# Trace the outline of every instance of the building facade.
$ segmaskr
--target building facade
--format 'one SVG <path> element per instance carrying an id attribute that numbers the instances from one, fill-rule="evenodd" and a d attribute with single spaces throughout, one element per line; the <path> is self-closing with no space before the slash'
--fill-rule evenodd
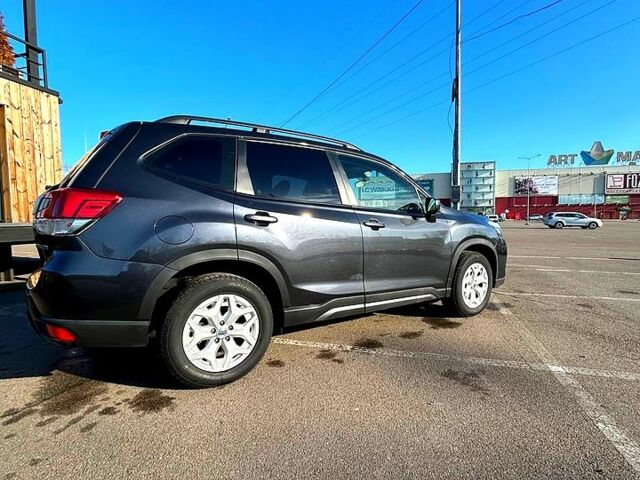
<path id="1" fill-rule="evenodd" d="M 606 219 L 628 218 L 635 219 L 640 218 L 640 166 L 603 165 L 594 167 L 552 168 L 524 170 L 506 170 L 498 172 L 496 188 L 496 213 L 507 213 L 507 218 L 524 219 L 527 213 L 527 204 L 531 214 L 541 214 L 561 210 L 579 212 L 599 218 Z"/>
<path id="2" fill-rule="evenodd" d="M 508 218 L 521 220 L 527 216 L 527 205 L 531 215 L 559 211 L 574 211 L 604 219 L 617 219 L 621 218 L 640 219 L 640 165 L 625 165 L 573 166 L 535 169 L 503 170 L 495 170 L 495 162 L 474 162 L 461 165 L 462 209 L 486 214 L 493 213 L 500 214 L 505 213 Z M 451 175 L 447 173 L 414 175 L 415 179 L 429 178 L 433 180 L 433 196 L 448 205 L 451 197 Z M 481 168 L 484 163 L 487 167 Z"/>

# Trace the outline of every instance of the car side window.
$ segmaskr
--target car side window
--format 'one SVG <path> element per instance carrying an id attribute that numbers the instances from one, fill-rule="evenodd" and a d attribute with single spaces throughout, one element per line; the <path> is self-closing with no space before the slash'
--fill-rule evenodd
<path id="1" fill-rule="evenodd" d="M 145 162 L 151 169 L 156 171 L 161 175 L 173 178 L 181 178 L 216 187 L 228 189 L 233 189 L 235 164 L 235 140 L 227 138 L 199 135 L 187 135 L 169 144 L 157 152 L 153 153 Z"/>
<path id="2" fill-rule="evenodd" d="M 247 142 L 247 168 L 255 196 L 286 200 L 335 204 L 341 203 L 334 174 L 325 151 L 321 150 L 258 142 Z"/>
<path id="3" fill-rule="evenodd" d="M 344 170 L 358 206 L 399 212 L 415 213 L 424 211 L 421 201 L 416 189 L 411 183 L 389 168 L 381 164 L 364 159 L 343 155 L 337 155 Z"/>

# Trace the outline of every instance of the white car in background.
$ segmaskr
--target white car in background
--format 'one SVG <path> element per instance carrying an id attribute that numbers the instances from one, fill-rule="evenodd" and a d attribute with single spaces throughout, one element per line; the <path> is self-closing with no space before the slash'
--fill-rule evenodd
<path id="1" fill-rule="evenodd" d="M 586 229 L 595 229 L 603 226 L 602 220 L 595 218 L 576 212 L 556 212 L 545 215 L 543 222 L 546 225 L 550 228 L 560 229 L 566 227 L 580 227 Z"/>

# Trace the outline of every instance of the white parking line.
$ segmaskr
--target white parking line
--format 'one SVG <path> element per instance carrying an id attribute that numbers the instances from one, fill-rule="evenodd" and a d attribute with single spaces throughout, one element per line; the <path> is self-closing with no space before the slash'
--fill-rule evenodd
<path id="1" fill-rule="evenodd" d="M 276 337 L 272 342 L 278 344 L 325 350 L 359 353 L 380 356 L 411 358 L 434 359 L 445 361 L 452 361 L 484 366 L 545 371 L 549 368 L 543 363 L 528 362 L 512 360 L 503 360 L 428 352 L 422 352 L 399 350 L 384 348 L 367 348 L 350 345 L 300 340 Z M 634 381 L 640 381 L 640 373 L 620 371 L 614 371 L 568 366 L 557 366 L 565 372 L 571 374 Z M 511 312 L 503 314 L 510 316 Z"/>
<path id="2" fill-rule="evenodd" d="M 509 258 L 530 258 L 553 259 L 560 259 L 583 260 L 606 261 L 627 261 L 631 260 L 640 261 L 640 257 L 587 257 L 565 256 L 558 256 L 536 255 L 515 255 L 509 254 Z"/>
<path id="3" fill-rule="evenodd" d="M 587 300 L 598 300 L 617 301 L 640 302 L 640 298 L 613 297 L 601 296 L 583 296 L 575 295 L 555 294 L 533 293 L 506 292 L 498 291 L 494 291 L 491 293 L 498 295 L 502 295 L 518 297 L 527 296 L 541 297 L 562 298 L 574 299 Z"/>
<path id="4" fill-rule="evenodd" d="M 530 270 L 548 272 L 563 272 L 586 273 L 591 274 L 595 273 L 600 274 L 628 275 L 640 275 L 640 272 L 620 272 L 610 271 L 588 270 L 563 269 L 559 269 L 542 265 L 511 264 L 507 264 L 507 268 L 520 268 Z"/>
<path id="5" fill-rule="evenodd" d="M 623 457 L 636 474 L 640 475 L 640 447 L 619 428 L 602 406 L 598 404 L 588 391 L 583 388 L 577 380 L 570 375 L 566 368 L 559 365 L 554 357 L 546 348 L 517 317 L 504 305 L 498 305 L 498 310 L 502 312 L 509 310 L 505 316 L 511 326 L 534 352 L 556 379 L 576 400 L 578 404 L 583 411 Z"/>

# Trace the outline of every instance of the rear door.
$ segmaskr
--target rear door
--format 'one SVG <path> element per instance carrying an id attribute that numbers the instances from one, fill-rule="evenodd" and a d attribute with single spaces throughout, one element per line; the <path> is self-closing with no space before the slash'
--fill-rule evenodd
<path id="1" fill-rule="evenodd" d="M 239 250 L 253 252 L 265 257 L 277 266 L 289 283 L 292 306 L 313 306 L 320 314 L 328 309 L 322 305 L 335 307 L 335 299 L 343 299 L 341 304 L 360 305 L 348 313 L 362 313 L 364 304 L 362 231 L 356 215 L 350 206 L 342 204 L 332 163 L 324 150 L 269 142 L 248 140 L 239 144 L 237 194 L 234 210 Z"/>
<path id="2" fill-rule="evenodd" d="M 434 223 L 427 222 L 423 209 L 426 197 L 418 191 L 412 183 L 400 173 L 377 161 L 336 153 L 336 160 L 340 168 L 343 179 L 349 189 L 358 220 L 363 228 L 364 248 L 364 270 L 366 301 L 367 305 L 402 297 L 418 296 L 433 288 L 440 289 L 445 287 L 450 264 L 449 226 L 447 221 L 439 215 Z"/>

